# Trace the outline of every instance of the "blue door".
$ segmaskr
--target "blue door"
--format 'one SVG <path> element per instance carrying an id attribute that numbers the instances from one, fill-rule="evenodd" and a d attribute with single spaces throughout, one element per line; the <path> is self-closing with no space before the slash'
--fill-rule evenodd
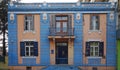
<path id="1" fill-rule="evenodd" d="M 68 64 L 68 44 L 66 43 L 56 43 L 56 64 Z"/>

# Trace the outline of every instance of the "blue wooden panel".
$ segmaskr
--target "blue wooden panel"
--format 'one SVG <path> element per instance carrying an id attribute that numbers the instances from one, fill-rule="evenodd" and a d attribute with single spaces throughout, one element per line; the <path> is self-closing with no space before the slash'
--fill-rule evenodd
<path id="1" fill-rule="evenodd" d="M 107 66 L 115 66 L 116 64 L 116 29 L 115 20 L 110 20 L 109 17 L 110 19 L 110 14 L 107 14 L 108 21 L 107 26 L 108 24 L 107 29 L 107 43 L 106 56 L 106 60 L 107 58 L 106 63 L 107 61 Z"/>
<path id="2" fill-rule="evenodd" d="M 25 66 L 29 66 L 35 64 L 36 64 L 36 58 L 22 58 L 22 62 L 24 63 L 21 63 L 27 65 Z"/>
<path id="3" fill-rule="evenodd" d="M 50 22 L 49 21 L 49 17 L 47 17 L 48 20 L 43 20 L 43 14 L 41 14 L 40 24 L 41 22 L 40 27 L 40 44 L 41 42 L 40 47 L 40 52 L 41 50 L 40 57 L 40 61 L 42 65 L 49 65 L 50 63 L 50 48 L 48 36 L 49 32 L 49 28 L 50 24 L 49 25 Z"/>
<path id="4" fill-rule="evenodd" d="M 101 58 L 88 58 L 88 64 L 92 65 L 101 64 Z"/>
<path id="5" fill-rule="evenodd" d="M 81 31 L 83 30 L 82 27 L 83 29 L 82 24 L 82 14 L 80 12 L 80 20 L 77 20 L 76 18 L 76 14 L 74 14 L 74 19 L 75 17 L 74 21 L 75 22 L 74 25 L 75 30 L 74 28 L 74 33 L 76 37 L 74 41 L 74 65 L 82 65 L 83 62 L 82 57 L 83 59 L 82 54 L 83 56 L 82 51 L 82 36 L 83 32 Z"/>

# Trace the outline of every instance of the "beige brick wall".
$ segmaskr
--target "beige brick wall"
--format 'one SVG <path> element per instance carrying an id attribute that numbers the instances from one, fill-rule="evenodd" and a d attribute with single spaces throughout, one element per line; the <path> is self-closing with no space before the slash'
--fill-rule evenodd
<path id="1" fill-rule="evenodd" d="M 90 40 L 89 39 L 93 40 L 91 39 L 96 40 L 100 40 L 104 42 L 104 56 L 106 56 L 106 22 L 107 18 L 106 20 L 106 14 L 99 14 L 100 18 L 100 31 L 95 32 L 97 31 L 93 32 L 89 30 L 90 28 L 89 29 L 90 25 L 90 14 L 84 14 L 83 16 L 84 20 L 83 25 L 83 51 L 84 49 L 83 54 L 84 52 L 83 58 L 83 62 L 84 64 L 89 62 L 88 61 L 88 60 L 85 56 L 85 49 L 86 45 L 85 47 L 86 41 Z M 106 60 L 107 59 L 103 58 L 102 57 L 101 64 L 105 64 Z"/>
<path id="2" fill-rule="evenodd" d="M 38 57 L 36 59 L 36 63 L 39 64 L 40 62 L 40 15 L 36 14 L 34 16 L 34 26 L 35 30 L 33 34 L 33 32 L 26 32 L 25 34 L 24 29 L 24 16 L 26 15 L 22 14 L 24 15 L 17 15 L 17 19 L 18 29 L 18 63 L 21 64 L 22 64 L 22 57 L 20 55 L 20 42 L 26 39 L 27 40 L 36 40 L 38 43 Z"/>
<path id="3" fill-rule="evenodd" d="M 26 66 L 10 66 L 9 69 L 12 70 L 26 70 Z M 41 70 L 46 67 L 44 66 L 31 66 L 32 70 Z"/>

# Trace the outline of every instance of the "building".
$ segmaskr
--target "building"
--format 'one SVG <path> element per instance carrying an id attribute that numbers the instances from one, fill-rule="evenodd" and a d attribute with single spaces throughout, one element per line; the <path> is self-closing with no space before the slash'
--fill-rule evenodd
<path id="1" fill-rule="evenodd" d="M 8 64 L 12 70 L 56 70 L 62 70 L 60 69 L 67 70 L 78 70 L 78 68 L 82 70 L 116 70 L 116 10 L 116 3 L 111 1 L 112 2 L 87 2 L 65 3 L 45 3 L 47 2 L 41 3 L 13 3 L 11 2 L 8 6 L 8 33 L 9 33 L 8 37 L 9 41 L 8 40 L 9 46 L 9 60 Z"/>
<path id="2" fill-rule="evenodd" d="M 120 54 L 119 56 L 120 52 L 120 0 L 118 0 L 118 12 L 117 10 L 118 17 L 117 15 L 118 18 L 118 20 L 117 23 L 118 21 L 117 26 L 117 70 L 120 70 Z"/>

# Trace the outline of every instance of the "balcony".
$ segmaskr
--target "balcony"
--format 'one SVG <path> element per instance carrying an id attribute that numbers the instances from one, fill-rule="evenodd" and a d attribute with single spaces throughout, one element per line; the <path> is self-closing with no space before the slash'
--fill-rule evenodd
<path id="1" fill-rule="evenodd" d="M 49 28 L 49 34 L 48 38 L 75 38 L 74 33 L 74 28 Z"/>

